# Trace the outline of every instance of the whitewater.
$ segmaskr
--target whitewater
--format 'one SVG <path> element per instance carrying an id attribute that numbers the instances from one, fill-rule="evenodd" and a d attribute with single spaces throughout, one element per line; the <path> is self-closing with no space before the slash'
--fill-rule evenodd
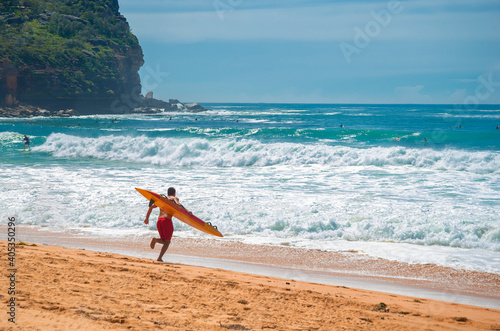
<path id="1" fill-rule="evenodd" d="M 121 114 L 58 118 L 0 119 L 0 209 L 2 220 L 15 216 L 20 225 L 56 231 L 76 230 L 103 237 L 156 232 L 154 222 L 148 228 L 143 223 L 148 204 L 133 188 L 138 187 L 162 193 L 170 186 L 175 186 L 182 203 L 203 220 L 216 224 L 227 240 L 266 245 L 277 245 L 342 252 L 355 250 L 365 255 L 412 263 L 430 263 L 457 268 L 500 273 L 500 129 L 500 106 L 493 105 L 464 110 L 451 105 L 324 105 L 302 104 L 204 104 L 210 111 L 201 113 Z M 181 222 L 175 222 L 175 236 L 200 238 L 208 237 Z M 31 139 L 31 151 L 22 152 L 22 138 L 26 133 Z"/>

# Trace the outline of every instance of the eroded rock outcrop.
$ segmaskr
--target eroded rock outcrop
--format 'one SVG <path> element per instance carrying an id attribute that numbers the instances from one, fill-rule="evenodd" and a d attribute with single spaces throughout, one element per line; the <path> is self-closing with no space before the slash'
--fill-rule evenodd
<path id="1" fill-rule="evenodd" d="M 38 116 L 49 117 L 66 117 L 77 116 L 81 114 L 73 109 L 64 109 L 51 111 L 49 110 L 34 106 L 18 104 L 14 106 L 8 106 L 0 107 L 0 117 L 22 117 L 26 118 Z"/>
<path id="2" fill-rule="evenodd" d="M 162 100 L 156 99 L 153 96 L 153 92 L 149 91 L 145 97 L 142 97 L 139 105 L 140 106 L 134 109 L 134 113 L 149 113 L 168 112 L 175 111 L 194 112 L 192 113 L 206 111 L 207 109 L 197 103 L 191 103 L 185 104 L 176 99 L 171 99 L 167 102 Z"/>
<path id="3" fill-rule="evenodd" d="M 138 72 L 144 62 L 142 50 L 136 37 L 132 34 L 125 18 L 120 14 L 117 0 L 75 0 L 70 2 L 59 0 L 42 0 L 24 1 L 10 0 L 0 3 L 0 94 L 0 105 L 12 108 L 19 104 L 24 105 L 32 105 L 54 111 L 61 109 L 74 109 L 83 114 L 96 113 L 124 112 L 133 110 L 140 101 L 141 82 Z"/>

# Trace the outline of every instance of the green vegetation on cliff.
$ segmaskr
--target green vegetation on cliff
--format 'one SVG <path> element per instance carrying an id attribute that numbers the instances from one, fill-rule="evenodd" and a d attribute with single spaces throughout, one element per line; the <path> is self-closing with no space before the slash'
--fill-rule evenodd
<path id="1" fill-rule="evenodd" d="M 138 94 L 140 90 L 140 81 L 138 71 L 143 63 L 142 51 L 136 37 L 132 34 L 125 18 L 119 13 L 118 0 L 3 0 L 0 4 L 0 86 L 0 104 L 14 103 L 18 100 L 30 103 L 39 103 L 46 106 L 58 100 L 58 106 L 65 103 L 71 105 L 72 100 L 110 100 L 118 98 L 122 94 Z"/>

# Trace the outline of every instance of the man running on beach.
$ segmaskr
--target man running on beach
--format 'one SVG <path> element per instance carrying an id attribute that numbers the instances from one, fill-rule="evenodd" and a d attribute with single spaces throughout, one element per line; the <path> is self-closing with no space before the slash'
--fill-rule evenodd
<path id="1" fill-rule="evenodd" d="M 23 140 L 24 142 L 23 149 L 24 151 L 27 144 L 29 151 L 30 149 L 30 141 L 29 139 L 25 134 Z"/>
<path id="2" fill-rule="evenodd" d="M 158 258 L 157 261 L 163 262 L 162 258 L 168 248 L 171 241 L 172 235 L 174 230 L 172 220 L 172 215 L 161 209 L 157 223 L 157 229 L 159 233 L 160 238 L 153 237 L 151 241 L 150 246 L 153 250 L 157 242 L 163 245 Z M 175 196 L 176 192 L 174 188 L 170 187 L 167 192 L 167 199 L 171 200 L 179 204 L 179 199 Z M 154 203 L 150 204 L 144 223 L 149 225 L 149 217 L 153 209 L 158 207 Z"/>

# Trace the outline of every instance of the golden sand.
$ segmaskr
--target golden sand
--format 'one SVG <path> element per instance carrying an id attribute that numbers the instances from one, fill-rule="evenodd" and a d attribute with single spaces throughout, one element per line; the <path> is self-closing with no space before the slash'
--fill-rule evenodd
<path id="1" fill-rule="evenodd" d="M 0 285 L 4 312 L 0 322 L 0 330 L 81 330 L 120 329 L 143 330 L 260 330 L 264 329 L 291 330 L 500 330 L 500 310 L 490 309 L 431 300 L 342 287 L 308 283 L 207 268 L 156 262 L 152 260 L 79 249 L 70 249 L 57 246 L 42 246 L 18 245 L 16 249 L 15 296 L 15 324 L 8 321 L 9 277 L 2 277 Z M 4 274 L 8 269 L 6 253 L 2 263 Z M 7 253 L 7 241 L 0 241 L 1 250 Z"/>

